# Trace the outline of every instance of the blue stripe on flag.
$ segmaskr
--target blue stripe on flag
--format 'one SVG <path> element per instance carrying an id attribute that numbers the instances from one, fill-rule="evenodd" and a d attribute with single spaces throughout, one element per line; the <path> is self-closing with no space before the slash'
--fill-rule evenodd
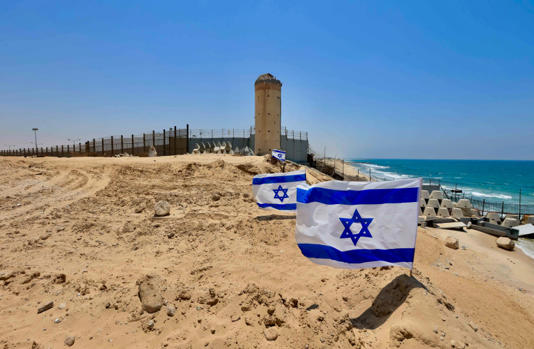
<path id="1" fill-rule="evenodd" d="M 306 179 L 306 174 L 297 174 L 299 175 L 277 176 L 261 177 L 257 178 L 255 177 L 254 176 L 252 185 L 257 185 L 273 183 L 285 183 L 290 182 L 305 181 Z"/>
<path id="2" fill-rule="evenodd" d="M 278 204 L 262 203 L 258 203 L 258 206 L 261 208 L 267 208 L 269 207 L 274 208 L 280 210 L 296 210 L 296 203 L 290 204 Z"/>
<path id="3" fill-rule="evenodd" d="M 309 258 L 325 259 L 329 259 L 346 263 L 355 264 L 378 261 L 383 261 L 392 263 L 405 262 L 413 262 L 415 249 L 411 248 L 383 249 L 358 249 L 345 251 L 341 251 L 330 246 L 314 244 L 298 244 L 299 247 L 303 255 Z"/>
<path id="4" fill-rule="evenodd" d="M 306 203 L 317 202 L 330 205 L 339 204 L 349 205 L 370 204 L 401 203 L 414 202 L 418 201 L 418 188 L 371 189 L 357 191 L 353 190 L 336 190 L 317 187 L 313 187 L 309 189 L 297 188 L 297 202 L 302 203 Z"/>

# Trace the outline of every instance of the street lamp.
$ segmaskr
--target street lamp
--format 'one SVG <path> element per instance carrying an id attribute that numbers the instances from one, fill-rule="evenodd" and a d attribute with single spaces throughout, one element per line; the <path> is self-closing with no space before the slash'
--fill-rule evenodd
<path id="1" fill-rule="evenodd" d="M 35 142 L 35 146 L 36 152 L 38 148 L 37 143 L 37 134 L 36 136 L 38 129 L 39 128 L 32 128 L 33 132 L 34 131 Z"/>

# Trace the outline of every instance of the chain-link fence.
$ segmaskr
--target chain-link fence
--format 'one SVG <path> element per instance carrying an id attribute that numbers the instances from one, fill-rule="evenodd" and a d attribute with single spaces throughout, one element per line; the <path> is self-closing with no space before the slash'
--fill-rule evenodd
<path id="1" fill-rule="evenodd" d="M 473 195 L 465 195 L 465 193 L 460 193 L 453 190 L 441 187 L 442 190 L 445 196 L 455 203 L 461 199 L 469 199 L 474 208 L 479 210 L 481 213 L 494 212 L 499 212 L 502 214 L 516 214 L 519 216 L 526 214 L 530 215 L 534 214 L 534 204 L 524 204 L 519 202 L 515 203 L 508 202 L 502 201 L 494 201 L 483 199 L 473 198 Z"/>

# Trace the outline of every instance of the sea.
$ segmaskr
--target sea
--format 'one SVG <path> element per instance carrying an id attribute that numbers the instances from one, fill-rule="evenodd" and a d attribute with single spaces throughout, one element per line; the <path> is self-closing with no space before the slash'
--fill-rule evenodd
<path id="1" fill-rule="evenodd" d="M 496 160 L 441 160 L 419 159 L 351 159 L 345 161 L 349 162 L 363 173 L 367 175 L 371 174 L 373 179 L 384 180 L 391 180 L 412 177 L 423 177 L 426 183 L 430 180 L 438 182 L 447 189 L 461 189 L 465 197 L 480 200 L 484 199 L 488 202 L 503 202 L 507 204 L 517 204 L 521 193 L 521 205 L 534 205 L 534 161 Z M 527 254 L 534 258 L 534 239 L 520 239 L 518 246 Z"/>

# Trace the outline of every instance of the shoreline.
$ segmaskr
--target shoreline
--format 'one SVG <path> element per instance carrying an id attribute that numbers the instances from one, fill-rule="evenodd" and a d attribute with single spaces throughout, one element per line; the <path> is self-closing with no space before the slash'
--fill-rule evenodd
<path id="1" fill-rule="evenodd" d="M 498 204 L 503 202 L 507 205 L 518 205 L 520 187 L 509 184 L 514 182 L 514 175 L 524 178 L 522 188 L 522 205 L 534 205 L 534 192 L 528 190 L 530 177 L 526 178 L 525 175 L 532 176 L 530 168 L 534 163 L 534 161 L 498 160 L 473 160 L 407 159 L 368 159 L 366 160 L 346 160 L 366 172 L 371 169 L 372 173 L 376 173 L 376 177 L 382 180 L 392 180 L 405 177 L 422 177 L 433 181 L 440 182 L 442 186 L 451 189 L 457 188 L 462 189 L 466 198 L 480 201 L 484 200 Z M 499 162 L 513 164 L 517 164 L 517 168 L 509 166 L 505 168 L 506 176 L 496 175 L 495 167 L 491 167 L 493 162 Z M 480 165 L 476 163 L 485 163 L 485 167 L 494 168 L 488 172 L 477 170 Z M 409 169 L 408 173 L 401 171 Z M 495 185 L 502 182 L 504 185 Z M 486 173 L 492 173 L 489 177 Z M 534 181 L 534 175 L 531 180 Z"/>

